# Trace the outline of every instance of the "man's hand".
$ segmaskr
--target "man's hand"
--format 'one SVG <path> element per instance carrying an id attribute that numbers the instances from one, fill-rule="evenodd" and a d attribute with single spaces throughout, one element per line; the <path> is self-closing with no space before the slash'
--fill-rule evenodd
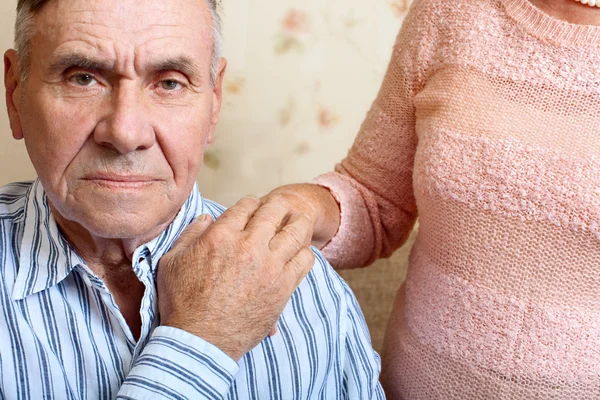
<path id="1" fill-rule="evenodd" d="M 312 225 L 306 215 L 290 212 L 284 208 L 264 205 L 257 199 L 248 197 L 241 200 L 233 207 L 228 209 L 214 224 L 209 216 L 204 215 L 188 227 L 171 250 L 160 260 L 157 281 L 161 324 L 178 328 L 196 335 L 218 347 L 236 361 L 257 345 L 271 332 L 291 295 L 314 264 L 314 256 L 309 246 L 312 233 Z"/>

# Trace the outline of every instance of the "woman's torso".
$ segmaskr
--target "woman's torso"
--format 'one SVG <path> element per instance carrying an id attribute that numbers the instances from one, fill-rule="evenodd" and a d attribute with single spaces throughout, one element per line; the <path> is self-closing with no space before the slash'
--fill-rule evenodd
<path id="1" fill-rule="evenodd" d="M 407 281 L 400 291 L 387 335 L 383 379 L 391 398 L 426 399 L 590 399 L 600 396 L 600 28 L 575 27 L 544 15 L 526 0 L 448 1 L 439 21 L 437 44 L 424 87 L 415 98 L 417 145 L 413 178 L 420 223 L 419 237 L 413 249 Z"/>

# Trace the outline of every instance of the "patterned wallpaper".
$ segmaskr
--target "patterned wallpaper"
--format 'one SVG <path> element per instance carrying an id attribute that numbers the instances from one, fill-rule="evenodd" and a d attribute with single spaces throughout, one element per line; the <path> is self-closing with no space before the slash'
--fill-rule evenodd
<path id="1" fill-rule="evenodd" d="M 281 184 L 308 180 L 332 168 L 346 153 L 377 91 L 388 62 L 394 40 L 408 6 L 408 0 L 278 0 L 223 0 L 225 55 L 229 62 L 225 82 L 224 104 L 215 142 L 208 150 L 199 180 L 204 195 L 230 206 L 244 194 L 260 195 Z"/>

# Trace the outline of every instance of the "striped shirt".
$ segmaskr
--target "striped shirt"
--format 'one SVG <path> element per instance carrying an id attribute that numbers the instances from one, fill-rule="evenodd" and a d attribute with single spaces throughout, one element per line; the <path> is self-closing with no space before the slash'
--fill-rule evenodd
<path id="1" fill-rule="evenodd" d="M 157 309 L 156 276 L 158 261 L 170 248 L 188 224 L 200 214 L 210 214 L 215 219 L 224 211 L 223 207 L 202 198 L 196 187 L 172 223 L 159 237 L 135 249 L 132 268 L 146 288 L 141 307 L 142 328 L 140 338 L 136 341 L 105 283 L 93 273 L 60 233 L 41 184 L 36 181 L 32 183 L 15 183 L 0 189 L 0 399 L 209 399 L 362 399 L 385 398 L 378 380 L 381 360 L 373 349 L 363 316 L 351 290 L 316 250 L 314 267 L 293 295 L 278 322 L 278 334 L 267 338 L 237 363 L 213 345 L 185 331 L 160 325 Z"/>

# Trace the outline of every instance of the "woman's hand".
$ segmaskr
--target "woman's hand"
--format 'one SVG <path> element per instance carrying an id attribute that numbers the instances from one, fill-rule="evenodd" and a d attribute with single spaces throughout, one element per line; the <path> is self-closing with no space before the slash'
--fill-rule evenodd
<path id="1" fill-rule="evenodd" d="M 334 237 L 338 230 L 340 222 L 340 209 L 337 202 L 329 190 L 321 186 L 313 184 L 293 184 L 277 188 L 262 198 L 263 207 L 271 207 L 288 210 L 288 214 L 294 214 L 299 213 L 305 215 L 313 225 L 312 245 L 320 249 L 322 248 Z"/>

